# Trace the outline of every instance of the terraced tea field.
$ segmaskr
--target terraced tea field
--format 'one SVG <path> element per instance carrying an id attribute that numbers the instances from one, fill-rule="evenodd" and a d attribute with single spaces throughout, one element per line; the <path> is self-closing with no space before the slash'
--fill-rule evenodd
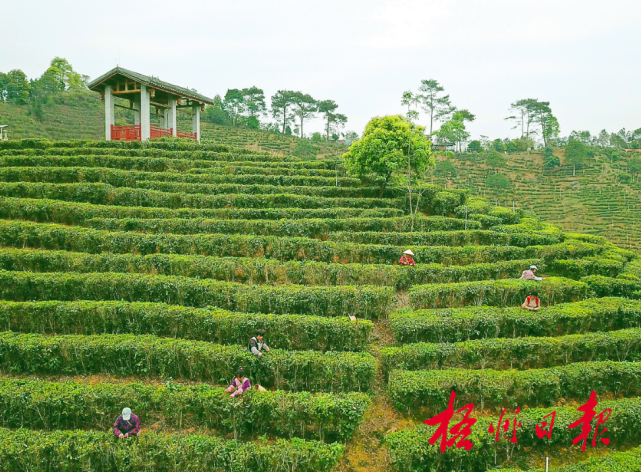
<path id="1" fill-rule="evenodd" d="M 468 191 L 429 188 L 412 232 L 404 190 L 390 187 L 383 195 L 344 174 L 332 159 L 308 161 L 239 146 L 160 140 L 144 143 L 24 140 L 0 144 L 0 462 L 2 470 L 93 471 L 133 470 L 152 471 L 480 471 L 499 468 L 536 469 L 548 454 L 555 470 L 639 471 L 641 435 L 637 426 L 641 408 L 641 258 L 601 237 L 570 232 L 469 196 Z M 458 394 L 456 408 L 475 402 L 472 450 L 449 449 L 443 454 L 427 442 L 434 430 L 422 421 L 445 409 L 452 389 Z M 607 424 L 610 444 L 585 451 L 570 443 L 579 432 L 565 427 L 580 416 L 575 407 L 587 401 L 591 390 L 598 392 L 599 409 L 613 409 Z M 505 407 L 511 412 L 521 406 L 518 444 L 495 439 L 487 430 Z M 142 419 L 139 445 L 114 438 L 110 428 L 124 405 Z M 267 388 L 232 398 L 223 392 L 240 365 L 248 371 L 251 382 Z M 247 351 L 247 342 L 257 329 L 265 329 L 271 351 L 259 358 Z M 552 409 L 558 411 L 552 439 L 538 439 L 534 425 Z M 518 280 L 520 272 L 535 263 L 548 278 L 540 282 Z M 543 309 L 533 314 L 518 307 L 527 295 L 539 295 Z M 417 267 L 398 266 L 397 261 L 408 246 L 416 253 Z"/>
<path id="2" fill-rule="evenodd" d="M 627 157 L 615 163 L 604 157 L 592 159 L 573 176 L 572 168 L 566 167 L 544 172 L 542 168 L 543 160 L 542 154 L 506 154 L 507 166 L 500 171 L 512 180 L 513 188 L 507 196 L 509 207 L 515 199 L 516 205 L 531 210 L 544 221 L 558 225 L 568 231 L 576 231 L 603 236 L 622 247 L 641 251 L 641 182 L 621 183 L 618 176 L 622 172 L 627 172 Z M 458 170 L 458 176 L 449 184 L 459 188 L 468 188 L 475 194 L 492 198 L 491 189 L 486 188 L 485 181 L 487 176 L 496 172 L 481 162 L 469 162 L 452 159 Z M 505 205 L 506 198 L 502 198 L 501 204 Z"/>

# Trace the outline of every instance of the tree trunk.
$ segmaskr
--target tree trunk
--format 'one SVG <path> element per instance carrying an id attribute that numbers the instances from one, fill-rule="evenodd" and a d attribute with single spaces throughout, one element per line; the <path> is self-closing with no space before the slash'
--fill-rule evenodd
<path id="1" fill-rule="evenodd" d="M 576 174 L 576 164 L 574 164 L 573 167 L 573 176 L 577 175 Z"/>

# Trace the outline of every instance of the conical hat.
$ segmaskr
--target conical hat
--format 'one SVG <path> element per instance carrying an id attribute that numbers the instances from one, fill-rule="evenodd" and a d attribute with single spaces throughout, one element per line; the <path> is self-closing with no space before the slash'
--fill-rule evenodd
<path id="1" fill-rule="evenodd" d="M 404 254 L 410 255 L 412 256 L 415 254 L 409 249 L 405 251 L 404 250 Z"/>

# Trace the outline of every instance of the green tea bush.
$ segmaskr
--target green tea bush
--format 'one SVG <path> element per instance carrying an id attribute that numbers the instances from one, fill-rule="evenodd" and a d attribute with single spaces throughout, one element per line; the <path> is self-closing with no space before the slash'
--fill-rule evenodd
<path id="1" fill-rule="evenodd" d="M 55 374 L 79 375 L 100 373 L 121 376 L 159 377 L 165 379 L 184 379 L 192 381 L 205 381 L 228 385 L 236 370 L 242 366 L 247 370 L 250 378 L 266 386 L 293 391 L 332 392 L 368 391 L 376 372 L 376 359 L 368 353 L 272 350 L 262 357 L 255 356 L 244 346 L 225 346 L 199 341 L 165 338 L 148 335 L 68 335 L 50 336 L 5 332 L 0 334 L 0 370 L 10 373 Z"/>
<path id="2" fill-rule="evenodd" d="M 569 400 L 587 399 L 593 389 L 599 395 L 609 394 L 631 396 L 641 395 L 641 364 L 634 362 L 599 362 L 594 361 L 569 364 L 561 367 L 518 371 L 501 371 L 489 369 L 476 370 L 460 369 L 408 371 L 395 370 L 390 373 L 389 392 L 396 406 L 404 411 L 421 406 L 430 406 L 437 410 L 447 405 L 452 389 L 456 392 L 458 401 L 462 404 L 471 403 L 480 403 L 480 408 L 516 408 L 516 406 L 551 406 L 562 399 Z"/>
<path id="3" fill-rule="evenodd" d="M 543 267 L 543 261 L 538 259 L 521 260 L 459 266 L 446 266 L 438 264 L 421 264 L 415 267 L 406 267 L 398 265 L 370 264 L 337 264 L 309 261 L 293 261 L 283 262 L 273 259 L 241 257 L 219 257 L 169 254 L 151 254 L 147 255 L 102 253 L 94 254 L 63 251 L 11 249 L 0 249 L 0 269 L 15 271 L 48 272 L 98 272 L 145 273 L 157 275 L 172 275 L 253 284 L 344 285 L 375 285 L 392 286 L 399 290 L 404 290 L 415 284 L 517 277 L 523 268 L 533 264 Z"/>
<path id="4" fill-rule="evenodd" d="M 429 441 L 436 428 L 423 425 L 387 434 L 385 440 L 396 470 L 406 472 L 441 470 L 462 471 L 478 471 L 495 470 L 496 464 L 508 465 L 521 463 L 527 459 L 530 450 L 548 449 L 553 446 L 566 448 L 578 434 L 577 430 L 568 428 L 581 414 L 573 407 L 556 407 L 547 409 L 523 409 L 517 417 L 522 426 L 517 429 L 518 443 L 508 450 L 506 446 L 507 439 L 495 440 L 495 434 L 489 432 L 489 425 L 498 423 L 499 419 L 497 415 L 479 418 L 469 438 L 474 444 L 473 448 L 462 453 L 455 448 L 448 449 L 445 453 L 441 453 L 437 444 L 430 446 Z M 641 413 L 641 402 L 639 398 L 610 401 L 600 401 L 598 411 L 609 407 L 612 411 L 607 424 L 608 431 L 605 436 L 611 440 L 609 447 L 617 449 L 633 444 L 637 444 L 640 438 L 639 431 L 634 425 L 638 423 Z M 641 448 L 625 453 L 611 452 L 604 457 L 563 467 L 554 467 L 558 471 L 623 472 L 636 472 L 641 464 Z M 554 427 L 554 433 L 551 438 L 539 439 L 536 435 L 536 425 L 552 411 L 556 411 Z M 633 467 L 624 469 L 625 463 Z M 515 472 L 522 469 L 510 469 L 510 472 Z M 508 469 L 498 469 L 502 472 L 508 472 Z M 508 411 L 506 415 L 513 413 Z"/>
<path id="5" fill-rule="evenodd" d="M 86 429 L 109 430 L 124 403 L 138 415 L 143 425 L 161 422 L 173 425 L 178 431 L 206 427 L 222 433 L 233 433 L 235 438 L 267 434 L 279 437 L 299 437 L 324 441 L 347 440 L 353 435 L 370 403 L 368 395 L 363 393 L 331 394 L 288 393 L 280 391 L 255 392 L 250 391 L 237 398 L 230 398 L 223 388 L 202 384 L 188 386 L 169 382 L 162 386 L 139 383 L 104 383 L 92 384 L 73 382 L 52 382 L 37 380 L 0 378 L 0 420 L 4 427 L 38 429 Z"/>
<path id="6" fill-rule="evenodd" d="M 588 293 L 588 284 L 563 278 L 547 278 L 542 281 L 524 280 L 491 280 L 459 283 L 416 285 L 409 290 L 410 301 L 413 309 L 449 307 L 457 307 L 469 305 L 520 306 L 528 295 L 535 295 L 539 297 L 543 306 L 568 301 L 577 301 L 586 297 Z"/>
<path id="7" fill-rule="evenodd" d="M 322 241 L 317 239 L 264 236 L 213 234 L 184 235 L 170 234 L 145 234 L 130 232 L 113 232 L 55 225 L 37 224 L 20 221 L 0 221 L 0 245 L 7 247 L 23 247 L 97 253 L 103 252 L 147 254 L 163 253 L 188 254 L 223 257 L 230 256 L 275 258 L 281 261 L 292 260 L 303 260 L 325 262 L 388 264 L 397 263 L 402 251 L 397 246 L 365 245 L 343 242 Z M 547 261 L 555 257 L 564 258 L 593 256 L 601 252 L 603 248 L 585 243 L 566 242 L 556 245 L 521 248 L 509 246 L 467 246 L 463 247 L 433 246 L 415 247 L 416 259 L 421 263 L 437 262 L 448 265 L 461 265 L 519 259 L 542 258 Z"/>
<path id="8" fill-rule="evenodd" d="M 108 273 L 53 273 L 39 274 L 28 272 L 14 272 L 2 270 L 0 274 L 0 297 L 11 301 L 58 300 L 63 301 L 84 300 L 107 301 L 156 302 L 200 308 L 210 306 L 244 312 L 285 314 L 292 313 L 321 316 L 345 316 L 352 314 L 362 318 L 374 318 L 386 315 L 394 290 L 388 287 L 344 286 L 339 287 L 286 285 L 279 286 L 251 285 L 195 279 L 187 277 Z"/>
<path id="9" fill-rule="evenodd" d="M 401 347 L 388 347 L 381 350 L 381 366 L 385 373 L 396 368 L 409 370 L 451 368 L 482 369 L 489 367 L 500 369 L 517 368 L 521 369 L 547 367 L 575 362 L 584 362 L 602 360 L 635 361 L 641 359 L 641 328 L 631 328 L 623 330 L 550 337 L 493 338 L 452 343 L 426 343 L 406 344 Z"/>
<path id="10" fill-rule="evenodd" d="M 376 209 L 372 210 L 353 208 L 310 209 L 280 208 L 273 209 L 267 208 L 233 208 L 211 209 L 195 209 L 189 208 L 175 209 L 152 207 L 135 207 L 98 205 L 46 199 L 29 199 L 0 197 L 0 214 L 1 218 L 22 219 L 43 222 L 51 222 L 67 224 L 82 224 L 92 218 L 135 218 L 139 219 L 162 218 L 172 219 L 213 218 L 226 220 L 259 219 L 267 220 L 320 218 L 325 219 L 360 218 L 378 218 L 401 217 L 404 212 L 398 209 Z"/>
<path id="11" fill-rule="evenodd" d="M 624 263 L 622 261 L 604 258 L 599 258 L 575 260 L 558 260 L 551 262 L 550 269 L 556 275 L 577 280 L 589 275 L 597 275 L 609 277 L 616 277 L 620 274 L 624 267 Z"/>
<path id="12" fill-rule="evenodd" d="M 335 207 L 358 208 L 379 208 L 401 206 L 397 200 L 391 199 L 339 198 L 330 198 L 282 194 L 252 195 L 235 194 L 215 195 L 174 193 L 152 190 L 118 187 L 100 183 L 51 184 L 45 183 L 0 183 L 0 195 L 10 197 L 48 199 L 116 206 L 137 206 L 150 207 L 214 209 L 230 207 L 243 208 L 261 207 L 278 208 L 296 207 L 301 208 L 322 208 Z"/>
<path id="13" fill-rule="evenodd" d="M 360 351 L 365 348 L 373 329 L 372 321 L 359 319 L 351 322 L 347 317 L 330 318 L 317 316 L 256 314 L 234 312 L 218 309 L 201 309 L 157 303 L 149 303 L 114 301 L 76 301 L 18 302 L 0 301 L 0 331 L 10 331 L 46 334 L 147 334 L 205 341 L 227 345 L 245 345 L 258 329 L 266 329 L 270 347 L 292 350 L 309 350 Z"/>
<path id="14" fill-rule="evenodd" d="M 590 276 L 584 277 L 580 280 L 587 284 L 591 292 L 597 297 L 616 296 L 622 296 L 632 298 L 636 298 L 634 294 L 636 291 L 641 290 L 641 282 L 620 278 L 607 277 L 599 275 L 592 275 Z"/>
<path id="15" fill-rule="evenodd" d="M 405 310 L 390 313 L 390 327 L 399 343 L 426 342 L 434 343 L 457 342 L 477 339 L 494 338 L 561 336 L 567 334 L 578 334 L 596 331 L 609 331 L 637 327 L 641 327 L 641 302 L 618 298 L 601 298 L 551 306 L 536 312 L 532 312 L 518 307 L 503 308 L 486 306 L 413 311 Z"/>
<path id="16" fill-rule="evenodd" d="M 0 428 L 0 462 L 5 470 L 65 472 L 109 472 L 120 469 L 125 465 L 127 469 L 144 471 L 171 472 L 178 470 L 189 472 L 222 470 L 236 472 L 330 472 L 342 457 L 344 446 L 337 444 L 327 444 L 297 439 L 280 440 L 275 443 L 229 441 L 218 437 L 198 434 L 188 435 L 146 432 L 136 447 L 127 441 L 115 441 L 111 432 L 82 431 L 66 431 L 44 432 L 21 429 L 15 430 Z"/>
<path id="17" fill-rule="evenodd" d="M 485 230 L 470 230 L 464 231 L 436 231 L 411 233 L 395 232 L 388 232 L 382 233 L 378 231 L 361 232 L 355 233 L 351 231 L 341 232 L 335 232 L 330 235 L 331 239 L 337 241 L 349 241 L 364 244 L 384 244 L 389 245 L 412 246 L 416 245 L 425 246 L 435 245 L 446 246 L 489 245 L 497 245 L 523 247 L 538 245 L 549 245 L 563 242 L 563 237 L 552 236 L 530 233 L 520 233 L 508 234 Z"/>

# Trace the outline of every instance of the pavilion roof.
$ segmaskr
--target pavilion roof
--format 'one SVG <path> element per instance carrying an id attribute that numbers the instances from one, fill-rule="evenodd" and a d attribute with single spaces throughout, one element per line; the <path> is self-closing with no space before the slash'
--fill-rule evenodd
<path id="1" fill-rule="evenodd" d="M 156 77 L 144 75 L 118 66 L 106 73 L 95 79 L 88 84 L 88 88 L 92 90 L 97 90 L 104 89 L 105 83 L 116 76 L 122 76 L 134 81 L 138 82 L 148 87 L 154 88 L 203 103 L 209 104 L 213 104 L 213 100 L 192 90 L 174 85 L 163 81 Z"/>

